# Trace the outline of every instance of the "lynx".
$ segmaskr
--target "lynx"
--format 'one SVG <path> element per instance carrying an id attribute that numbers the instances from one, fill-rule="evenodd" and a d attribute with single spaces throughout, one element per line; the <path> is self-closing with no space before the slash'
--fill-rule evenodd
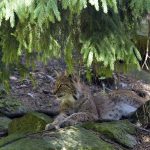
<path id="1" fill-rule="evenodd" d="M 95 95 L 92 95 L 89 87 L 83 83 L 81 83 L 79 79 L 72 79 L 66 76 L 61 76 L 58 81 L 59 81 L 59 85 L 56 81 L 55 94 L 61 95 L 61 96 L 60 100 L 62 105 L 61 107 L 66 109 L 62 109 L 62 112 L 57 116 L 52 124 L 48 124 L 45 129 L 48 130 L 55 128 L 58 128 L 77 124 L 88 121 L 107 120 L 118 120 L 122 118 L 123 117 L 127 117 L 131 115 L 133 113 L 142 105 L 147 101 L 143 98 L 139 96 L 134 92 L 129 90 L 115 90 L 109 93 L 110 94 L 104 93 L 102 92 Z M 66 107 L 66 103 L 65 102 L 69 103 L 68 107 Z M 62 94 L 64 94 L 68 95 L 66 99 L 64 95 Z M 64 88 L 67 87 L 67 90 Z"/>

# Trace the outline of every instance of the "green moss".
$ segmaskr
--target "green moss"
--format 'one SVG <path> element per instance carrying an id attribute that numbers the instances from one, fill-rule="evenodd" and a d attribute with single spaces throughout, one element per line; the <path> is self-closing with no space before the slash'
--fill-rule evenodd
<path id="1" fill-rule="evenodd" d="M 22 105 L 20 101 L 17 99 L 11 97 L 7 97 L 3 99 L 0 99 L 0 108 L 2 108 L 11 107 L 15 109 L 17 107 Z"/>
<path id="2" fill-rule="evenodd" d="M 12 120 L 12 121 L 9 125 L 8 133 L 10 134 L 13 133 L 24 133 L 37 132 L 43 130 L 45 128 L 46 124 L 52 122 L 52 119 L 49 117 L 47 115 L 35 112 L 30 112 L 32 113 L 29 113 L 24 116 L 23 117 Z"/>
<path id="3" fill-rule="evenodd" d="M 140 70 L 140 71 L 134 69 L 130 71 L 130 73 L 129 71 L 127 75 L 129 75 L 138 80 L 141 80 L 148 84 L 150 84 L 150 72 L 148 72 L 144 70 Z"/>
<path id="4" fill-rule="evenodd" d="M 10 116 L 14 116 L 16 114 L 22 114 L 26 112 L 27 112 L 27 108 L 22 104 L 20 100 L 9 96 L 5 97 L 7 98 L 0 99 L 0 112 L 1 112 L 6 115 L 12 117 Z"/>
<path id="5" fill-rule="evenodd" d="M 17 139 L 19 139 L 25 136 L 24 134 L 12 134 L 6 137 L 2 137 L 4 138 L 0 139 L 0 148 L 4 145 L 8 144 L 6 143 L 11 143 L 13 141 L 17 141 Z"/>
<path id="6" fill-rule="evenodd" d="M 70 128 L 65 128 L 67 129 L 61 131 L 60 134 L 61 132 L 61 139 L 63 140 L 60 140 L 60 144 L 65 146 L 63 147 L 66 148 L 68 150 L 98 150 L 102 149 L 100 150 L 115 150 L 115 149 L 112 145 L 107 143 L 102 140 L 93 132 L 92 132 L 80 127 L 68 127 Z M 56 144 L 56 141 L 52 141 L 55 142 Z"/>
<path id="7" fill-rule="evenodd" d="M 58 131 L 52 132 L 47 132 L 43 134 L 36 134 L 28 136 L 27 136 L 12 134 L 7 137 L 0 140 L 0 150 L 63 150 L 61 149 L 68 150 L 115 150 L 115 149 L 112 145 L 107 143 L 100 139 L 99 138 L 97 135 L 90 131 L 80 127 L 70 127 L 68 128 L 62 129 Z"/>
<path id="8" fill-rule="evenodd" d="M 8 129 L 8 125 L 11 121 L 12 120 L 6 117 L 0 117 L 0 130 L 7 130 Z"/>
<path id="9" fill-rule="evenodd" d="M 84 128 L 93 130 L 97 132 L 99 132 L 105 135 L 109 138 L 127 147 L 131 147 L 131 148 L 135 146 L 137 144 L 136 140 L 132 134 L 135 134 L 136 130 L 135 128 L 130 122 L 126 121 L 115 121 L 111 122 L 97 123 L 87 123 L 83 125 Z"/>
<path id="10" fill-rule="evenodd" d="M 1 139 L 0 142 L 0 150 L 48 150 L 49 146 L 47 142 L 41 138 L 33 137 L 29 137 L 23 134 L 12 134 L 7 137 Z"/>

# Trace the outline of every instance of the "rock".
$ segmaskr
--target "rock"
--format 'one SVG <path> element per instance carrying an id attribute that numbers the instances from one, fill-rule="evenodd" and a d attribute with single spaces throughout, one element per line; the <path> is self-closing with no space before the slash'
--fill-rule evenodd
<path id="1" fill-rule="evenodd" d="M 21 116 L 27 112 L 27 108 L 23 105 L 19 99 L 11 98 L 12 97 L 8 97 L 6 98 L 0 99 L 0 113 L 1 113 L 9 117 L 16 117 Z"/>
<path id="2" fill-rule="evenodd" d="M 7 134 L 8 130 L 8 125 L 11 121 L 12 120 L 8 118 L 3 116 L 0 116 L 0 137 L 1 137 Z"/>
<path id="3" fill-rule="evenodd" d="M 9 123 L 9 136 L 0 139 L 0 150 L 19 150 L 17 149 L 24 150 L 62 150 L 60 149 L 73 150 L 71 149 L 79 150 L 122 150 L 125 148 L 129 149 L 134 147 L 137 143 L 136 139 L 134 135 L 136 131 L 135 127 L 128 121 L 118 121 L 98 123 L 83 123 L 82 127 L 78 125 L 74 127 L 66 127 L 66 128 L 53 131 L 43 131 L 46 124 L 52 122 L 52 119 L 47 116 L 47 115 L 35 112 L 31 112 L 20 118 L 15 119 Z"/>
<path id="4" fill-rule="evenodd" d="M 106 135 L 106 137 L 124 146 L 124 147 L 133 148 L 137 143 L 136 138 L 132 135 L 136 133 L 136 130 L 134 126 L 128 121 L 114 121 L 112 122 L 96 123 L 87 123 L 82 126 L 86 128 L 87 129 L 91 129 L 104 135 Z"/>
<path id="5" fill-rule="evenodd" d="M 36 112 L 30 112 L 32 113 L 28 113 L 24 116 L 20 118 L 13 119 L 11 123 L 9 125 L 8 132 L 9 134 L 16 133 L 31 133 L 40 131 L 45 129 L 46 124 L 51 123 L 52 121 L 52 119 L 48 116 L 44 114 Z"/>
<path id="6" fill-rule="evenodd" d="M 13 118 L 22 116 L 27 113 L 32 111 L 36 111 L 47 114 L 51 116 L 57 116 L 55 115 L 59 114 L 60 110 L 59 102 L 57 102 L 56 98 L 51 97 L 46 99 L 44 97 L 38 98 L 36 97 L 41 97 L 39 96 L 44 94 L 34 95 L 35 98 L 31 98 L 33 97 L 28 95 L 22 97 L 22 95 L 18 98 L 14 96 L 13 98 L 11 95 L 1 99 L 0 97 L 0 113 L 1 113 L 8 117 Z"/>
<path id="7" fill-rule="evenodd" d="M 53 132 L 46 132 L 41 135 L 39 134 L 26 136 L 13 134 L 0 140 L 0 150 L 117 150 L 111 144 L 107 143 L 100 139 L 97 135 L 92 132 L 81 127 L 70 127 L 68 128 L 63 129 Z"/>
<path id="8" fill-rule="evenodd" d="M 0 129 L 8 129 L 8 125 L 11 121 L 12 120 L 4 116 L 0 116 Z"/>
<path id="9" fill-rule="evenodd" d="M 144 83 L 150 84 L 150 72 L 148 72 L 144 70 L 139 70 L 141 71 L 135 70 L 134 69 L 132 70 L 129 72 L 128 71 L 128 75 L 129 75 L 135 79 L 137 80 L 141 80 L 145 82 Z"/>

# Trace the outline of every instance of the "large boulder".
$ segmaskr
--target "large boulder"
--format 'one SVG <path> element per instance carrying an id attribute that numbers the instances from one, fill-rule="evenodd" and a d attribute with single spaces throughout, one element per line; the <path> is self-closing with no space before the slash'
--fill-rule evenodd
<path id="1" fill-rule="evenodd" d="M 24 96 L 25 95 L 19 97 L 15 96 L 14 97 L 10 95 L 9 95 L 4 96 L 6 97 L 0 98 L 0 112 L 8 117 L 9 117 L 13 118 L 22 116 L 27 113 L 32 111 L 36 111 L 47 114 L 53 116 L 58 115 L 60 111 L 59 102 L 55 99 L 57 98 L 51 97 L 45 97 L 47 98 L 42 97 L 43 95 L 42 93 L 40 96 L 40 92 L 38 96 L 37 93 L 35 98 L 29 97 L 31 96 L 29 92 L 28 95 Z M 39 98 L 40 97 L 42 98 Z"/>
<path id="2" fill-rule="evenodd" d="M 57 130 L 47 131 L 44 130 L 46 124 L 52 122 L 52 119 L 47 115 L 35 112 L 31 112 L 20 118 L 15 119 L 9 123 L 9 136 L 0 139 L 0 150 L 57 150 L 94 150 L 115 150 L 132 149 L 137 143 L 135 136 L 136 131 L 135 127 L 130 122 L 126 120 L 122 121 L 117 121 L 98 123 L 91 122 L 80 125 L 72 126 Z"/>
<path id="3" fill-rule="evenodd" d="M 35 134 L 26 136 L 22 135 L 11 134 L 11 135 L 0 140 L 0 150 L 116 150 L 113 145 L 110 144 L 100 139 L 97 135 L 92 132 L 81 127 L 70 127 L 68 128 L 63 129 L 53 132 L 43 132 L 43 134 Z"/>
<path id="4" fill-rule="evenodd" d="M 82 127 L 78 125 L 74 127 L 66 127 L 66 128 L 53 131 L 42 131 L 39 133 L 39 129 L 31 126 L 35 124 L 26 125 L 26 128 L 22 128 L 29 132 L 27 133 L 17 128 L 11 132 L 12 134 L 0 140 L 0 150 L 36 150 L 66 150 L 117 150 L 130 149 L 134 147 L 137 143 L 136 139 L 134 135 L 136 132 L 135 128 L 130 122 L 126 121 L 112 121 L 114 122 L 94 123 L 83 123 Z M 36 120 L 30 119 L 35 123 L 37 127 L 39 125 L 38 124 Z M 20 121 L 12 125 L 17 126 L 17 125 L 22 122 Z M 36 131 L 36 133 L 32 133 L 34 132 L 30 130 L 32 129 L 32 130 Z M 38 114 L 34 115 L 34 113 L 30 116 L 35 116 Z M 20 129 L 21 127 L 23 125 L 20 125 Z M 28 126 L 29 129 L 27 129 Z"/>
<path id="5" fill-rule="evenodd" d="M 52 121 L 52 119 L 48 116 L 44 114 L 36 112 L 30 112 L 32 113 L 27 113 L 27 114 L 20 118 L 13 119 L 11 123 L 10 122 L 8 132 L 9 134 L 16 133 L 24 133 L 37 132 L 45 129 L 46 124 L 53 122 Z"/>
<path id="6" fill-rule="evenodd" d="M 130 122 L 126 121 L 114 121 L 112 122 L 96 123 L 87 123 L 82 126 L 86 128 L 87 129 L 89 129 L 100 133 L 104 135 L 111 140 L 116 142 L 124 146 L 129 148 L 133 148 L 137 143 L 137 141 L 134 135 L 136 132 L 135 128 Z"/>

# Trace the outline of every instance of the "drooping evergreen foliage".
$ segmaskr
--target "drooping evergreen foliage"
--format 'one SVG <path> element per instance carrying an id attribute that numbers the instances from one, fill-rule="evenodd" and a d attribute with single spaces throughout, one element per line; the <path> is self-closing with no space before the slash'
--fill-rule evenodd
<path id="1" fill-rule="evenodd" d="M 82 55 L 83 61 L 89 71 L 91 66 L 96 64 L 97 72 L 98 74 L 107 75 L 111 74 L 115 69 L 119 60 L 124 61 L 124 65 L 127 67 L 132 66 L 139 68 L 139 64 L 138 59 L 141 60 L 140 54 L 133 41 L 136 32 L 135 31 L 138 26 L 139 21 L 150 9 L 150 0 L 128 0 L 124 1 L 120 0 L 0 0 L 0 38 L 1 52 L 0 50 L 1 58 L 1 66 L 4 68 L 0 70 L 0 78 L 4 77 L 4 72 L 11 66 L 20 64 L 21 63 L 28 67 L 35 64 L 34 63 L 36 59 L 45 62 L 50 58 L 54 57 L 58 58 L 59 57 L 64 56 L 69 72 L 72 72 L 73 68 L 73 52 L 78 50 Z"/>

